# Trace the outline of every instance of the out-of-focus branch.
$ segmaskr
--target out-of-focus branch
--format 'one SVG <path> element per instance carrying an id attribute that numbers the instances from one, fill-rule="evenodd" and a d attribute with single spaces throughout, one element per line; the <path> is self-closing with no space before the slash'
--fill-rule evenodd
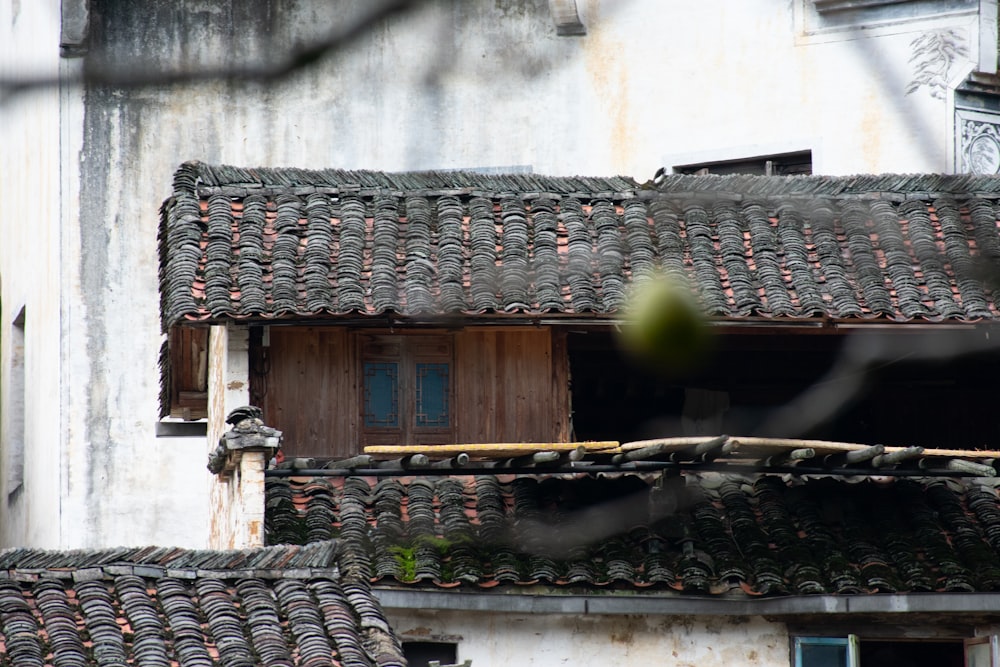
<path id="1" fill-rule="evenodd" d="M 278 80 L 314 64 L 322 58 L 344 49 L 367 34 L 381 22 L 414 7 L 421 0 L 386 0 L 368 5 L 368 9 L 352 20 L 334 27 L 323 39 L 294 48 L 284 57 L 256 63 L 233 66 L 208 66 L 200 68 L 182 68 L 171 70 L 156 70 L 149 62 L 121 66 L 104 63 L 83 68 L 79 75 L 66 77 L 52 76 L 0 78 L 0 103 L 15 95 L 37 89 L 62 85 L 90 84 L 126 88 L 137 88 L 153 86 L 167 86 L 216 80 L 241 80 L 265 82 Z"/>

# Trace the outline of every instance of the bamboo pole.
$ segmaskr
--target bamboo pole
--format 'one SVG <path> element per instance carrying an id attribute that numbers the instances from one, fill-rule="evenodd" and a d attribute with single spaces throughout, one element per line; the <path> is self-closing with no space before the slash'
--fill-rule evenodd
<path id="1" fill-rule="evenodd" d="M 483 457 L 500 458 L 508 456 L 518 456 L 543 451 L 569 452 L 582 447 L 589 453 L 615 453 L 619 446 L 618 441 L 590 441 L 586 442 L 558 443 L 493 443 L 471 444 L 413 445 L 372 445 L 364 448 L 364 453 L 379 456 L 400 456 L 410 454 L 422 454 L 435 457 L 443 457 L 454 454 L 465 453 L 472 457 Z"/>

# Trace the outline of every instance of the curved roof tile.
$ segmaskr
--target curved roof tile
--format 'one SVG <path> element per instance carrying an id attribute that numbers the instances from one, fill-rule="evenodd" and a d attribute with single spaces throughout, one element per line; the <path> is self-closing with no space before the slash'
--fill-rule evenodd
<path id="1" fill-rule="evenodd" d="M 400 646 L 371 593 L 367 578 L 359 579 L 348 555 L 335 542 L 322 541 L 303 546 L 281 546 L 235 551 L 200 551 L 152 547 L 59 552 L 24 549 L 0 550 L 0 662 L 19 665 L 127 665 L 214 665 L 219 658 L 223 664 L 333 664 L 356 667 L 402 667 L 405 663 Z"/>
<path id="2" fill-rule="evenodd" d="M 995 488 L 974 481 L 934 480 L 845 481 L 826 478 L 788 482 L 778 475 L 739 476 L 707 474 L 660 480 L 640 475 L 554 477 L 496 476 L 421 478 L 268 478 L 266 528 L 271 543 L 306 542 L 338 536 L 357 567 L 377 582 L 446 587 L 539 583 L 566 588 L 658 589 L 688 593 L 769 596 L 819 594 L 1000 591 L 1000 499 Z"/>
<path id="3" fill-rule="evenodd" d="M 164 328 L 181 322 L 398 314 L 402 316 L 537 314 L 614 316 L 621 309 L 631 283 L 662 273 L 688 281 L 708 315 L 721 318 L 879 318 L 893 321 L 994 319 L 998 314 L 993 287 L 1000 244 L 997 224 L 1000 177 L 900 175 L 838 177 L 672 176 L 641 185 L 632 179 L 479 174 L 466 172 L 392 173 L 342 170 L 250 169 L 187 163 L 175 174 L 173 195 L 161 207 L 160 248 L 161 311 Z"/>

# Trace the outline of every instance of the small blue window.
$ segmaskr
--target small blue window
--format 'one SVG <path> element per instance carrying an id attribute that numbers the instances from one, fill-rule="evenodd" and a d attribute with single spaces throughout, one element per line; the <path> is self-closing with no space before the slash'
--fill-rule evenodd
<path id="1" fill-rule="evenodd" d="M 857 663 L 857 639 L 854 635 L 849 637 L 797 637 L 794 641 L 795 660 L 794 667 L 855 667 Z"/>
<path id="2" fill-rule="evenodd" d="M 416 363 L 416 405 L 415 414 L 417 427 L 448 427 L 450 422 L 449 413 L 449 367 L 447 363 Z"/>
<path id="3" fill-rule="evenodd" d="M 391 362 L 365 362 L 364 367 L 364 427 L 399 428 L 398 378 L 398 364 Z"/>

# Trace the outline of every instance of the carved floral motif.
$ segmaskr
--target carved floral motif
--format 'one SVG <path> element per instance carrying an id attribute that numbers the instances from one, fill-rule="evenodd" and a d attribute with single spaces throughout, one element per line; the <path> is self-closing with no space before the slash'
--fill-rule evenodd
<path id="1" fill-rule="evenodd" d="M 907 95 L 914 93 L 925 85 L 933 98 L 941 99 L 945 97 L 951 69 L 958 60 L 968 57 L 968 49 L 964 35 L 960 30 L 949 28 L 928 31 L 913 40 L 910 45 L 913 52 L 908 61 L 914 66 L 914 74 L 906 90 Z"/>

